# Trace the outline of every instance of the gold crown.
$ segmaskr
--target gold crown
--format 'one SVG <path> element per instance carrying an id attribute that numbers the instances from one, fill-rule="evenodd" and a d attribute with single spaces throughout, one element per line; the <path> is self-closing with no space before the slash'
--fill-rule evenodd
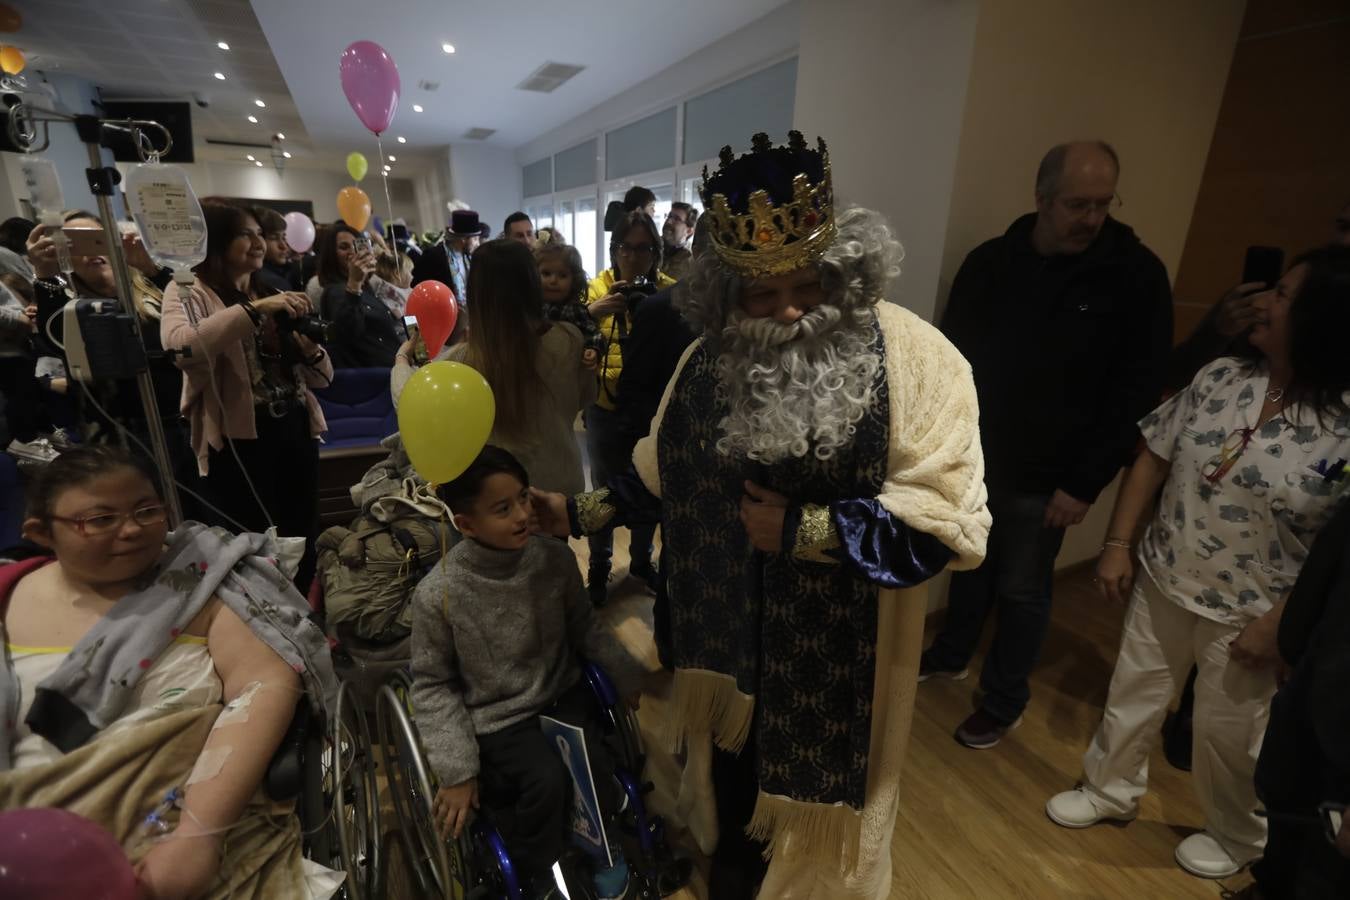
<path id="1" fill-rule="evenodd" d="M 824 140 L 818 138 L 818 150 L 809 150 L 800 132 L 791 131 L 787 148 L 774 148 L 764 132 L 752 136 L 752 152 L 737 159 L 728 145 L 720 152 L 720 166 L 711 178 L 705 165 L 702 192 L 711 243 L 719 259 L 749 278 L 779 275 L 797 270 L 819 260 L 836 236 L 830 161 Z M 755 188 L 749 193 L 744 214 L 733 211 L 725 189 L 754 186 L 757 157 L 773 153 L 775 163 L 809 161 L 813 155 L 819 158 L 821 175 L 814 185 L 806 172 L 798 172 L 791 181 L 791 201 L 775 205 L 767 189 Z"/>

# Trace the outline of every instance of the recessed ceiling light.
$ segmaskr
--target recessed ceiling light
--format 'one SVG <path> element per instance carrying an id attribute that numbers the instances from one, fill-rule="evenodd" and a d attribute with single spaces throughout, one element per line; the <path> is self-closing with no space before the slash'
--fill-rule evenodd
<path id="1" fill-rule="evenodd" d="M 252 155 L 250 154 L 246 156 L 246 157 L 248 161 L 252 162 L 256 161 L 256 158 Z"/>
<path id="2" fill-rule="evenodd" d="M 247 118 L 249 122 L 254 123 L 252 124 L 257 124 L 259 120 L 254 115 L 249 115 Z"/>
<path id="3" fill-rule="evenodd" d="M 221 72 L 215 72 L 214 77 L 218 80 L 225 80 L 226 78 L 225 74 Z"/>
<path id="4" fill-rule="evenodd" d="M 261 99 L 255 99 L 254 102 L 257 107 L 261 108 L 265 108 L 266 106 L 265 102 Z"/>
<path id="5" fill-rule="evenodd" d="M 255 159 L 255 166 L 260 167 L 264 164 L 260 161 L 256 161 Z"/>
<path id="6" fill-rule="evenodd" d="M 405 137 L 403 136 L 398 136 L 397 138 L 397 142 L 401 144 L 405 144 L 407 141 Z"/>
<path id="7" fill-rule="evenodd" d="M 444 43 L 440 46 L 444 53 L 449 54 L 453 54 L 457 51 L 453 44 L 448 43 Z"/>
<path id="8" fill-rule="evenodd" d="M 390 162 L 395 162 L 397 158 L 393 155 L 392 154 L 387 157 Z"/>
<path id="9" fill-rule="evenodd" d="M 391 171 L 392 167 L 387 164 L 383 166 L 384 171 L 387 172 Z"/>
<path id="10" fill-rule="evenodd" d="M 287 159 L 288 159 L 292 158 L 292 154 L 288 151 L 283 151 L 283 157 Z"/>
<path id="11" fill-rule="evenodd" d="M 216 46 L 221 50 L 225 51 L 229 51 L 230 47 L 228 43 L 224 41 L 219 41 Z"/>
<path id="12" fill-rule="evenodd" d="M 419 104 L 413 104 L 412 108 L 415 113 L 422 113 L 424 110 L 423 106 Z"/>
<path id="13" fill-rule="evenodd" d="M 284 134 L 279 132 L 276 135 L 277 139 L 281 140 L 285 140 L 286 138 Z"/>

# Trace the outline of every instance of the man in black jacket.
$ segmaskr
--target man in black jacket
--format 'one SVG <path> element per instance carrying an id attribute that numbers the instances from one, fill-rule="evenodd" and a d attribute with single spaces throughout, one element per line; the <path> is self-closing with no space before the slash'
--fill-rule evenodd
<path id="1" fill-rule="evenodd" d="M 978 570 L 953 574 L 945 628 L 923 658 L 920 681 L 936 676 L 963 678 L 989 611 L 997 607 L 997 630 L 981 674 L 982 704 L 956 731 L 957 742 L 976 749 L 992 748 L 1019 719 L 1030 697 L 1028 681 L 1049 624 L 1053 567 L 1066 527 L 1079 523 L 1128 458 L 1137 440 L 1136 422 L 1159 401 L 1171 341 L 1172 309 L 1167 270 L 1128 227 L 1111 218 L 1120 166 L 1114 150 L 1102 141 L 1057 145 L 1042 160 L 1036 180 L 1036 212 L 1017 219 L 1004 235 L 971 251 L 956 275 L 940 328 L 972 364 L 980 404 L 981 430 L 993 521 L 987 560 Z"/>

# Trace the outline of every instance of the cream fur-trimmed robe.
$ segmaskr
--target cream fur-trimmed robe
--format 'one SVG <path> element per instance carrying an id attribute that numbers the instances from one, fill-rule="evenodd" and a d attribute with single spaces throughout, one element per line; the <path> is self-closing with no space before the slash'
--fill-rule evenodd
<path id="1" fill-rule="evenodd" d="M 885 900 L 891 888 L 890 848 L 901 790 L 900 773 L 911 724 L 928 591 L 926 584 L 902 590 L 882 589 L 879 600 L 872 729 L 864 808 L 859 813 L 845 806 L 817 807 L 760 792 L 750 829 L 767 839 L 772 861 L 759 896 L 780 900 Z M 937 329 L 902 307 L 882 301 L 875 308 L 885 347 L 889 404 L 888 474 L 878 499 L 885 509 L 914 529 L 933 535 L 954 552 L 951 569 L 972 569 L 982 562 L 991 519 L 987 507 L 976 395 L 968 363 Z M 727 728 L 745 730 L 754 699 L 739 692 L 732 681 L 723 678 L 710 701 L 689 703 L 689 697 L 709 692 L 706 684 L 690 689 L 699 674 L 676 671 L 674 705 L 680 720 L 673 724 L 688 754 L 679 803 L 695 839 L 710 854 L 718 840 L 710 771 L 712 742 Z M 658 498 L 662 488 L 657 456 L 657 435 L 676 384 L 700 340 L 684 353 L 664 395 L 649 433 L 635 448 L 634 465 L 646 488 Z"/>

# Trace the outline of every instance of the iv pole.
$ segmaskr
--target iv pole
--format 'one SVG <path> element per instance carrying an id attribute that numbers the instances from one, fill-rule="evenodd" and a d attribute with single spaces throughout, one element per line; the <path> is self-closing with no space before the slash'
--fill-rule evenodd
<path id="1" fill-rule="evenodd" d="M 141 120 L 107 120 L 91 115 L 73 116 L 20 103 L 10 109 L 9 129 L 11 138 L 28 152 L 33 152 L 37 123 L 43 123 L 43 143 L 36 153 L 50 145 L 46 122 L 72 122 L 88 151 L 90 166 L 86 171 L 89 187 L 96 199 L 101 221 L 108 240 L 120 307 L 130 320 L 137 340 L 142 340 L 140 318 L 134 302 L 130 271 L 126 262 L 111 201 L 115 187 L 122 178 L 114 167 L 103 165 L 100 151 L 104 129 L 129 131 L 143 160 L 155 160 L 172 149 L 172 136 L 160 123 Z M 167 450 L 167 441 L 155 399 L 154 384 L 148 368 L 143 368 L 136 377 L 153 459 L 158 473 L 171 527 L 177 527 L 184 519 L 174 476 L 173 465 Z M 143 129 L 157 129 L 163 136 L 165 145 L 161 151 L 153 148 Z"/>

